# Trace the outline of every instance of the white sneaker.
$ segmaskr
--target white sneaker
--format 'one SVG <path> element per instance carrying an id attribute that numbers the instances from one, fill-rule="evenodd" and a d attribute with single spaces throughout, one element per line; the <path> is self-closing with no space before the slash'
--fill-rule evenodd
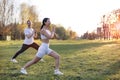
<path id="1" fill-rule="evenodd" d="M 11 59 L 11 62 L 16 63 L 17 63 L 19 62 L 15 59 Z"/>
<path id="2" fill-rule="evenodd" d="M 63 75 L 63 73 L 58 70 L 55 70 L 54 73 L 56 75 Z"/>
<path id="3" fill-rule="evenodd" d="M 26 70 L 27 69 L 21 68 L 20 72 L 23 74 L 28 74 Z"/>
<path id="4" fill-rule="evenodd" d="M 43 59 L 39 60 L 42 62 L 45 62 L 45 60 Z"/>

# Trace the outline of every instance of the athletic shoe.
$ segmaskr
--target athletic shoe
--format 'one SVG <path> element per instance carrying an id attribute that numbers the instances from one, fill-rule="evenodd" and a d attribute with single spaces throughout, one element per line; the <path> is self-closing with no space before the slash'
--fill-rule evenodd
<path id="1" fill-rule="evenodd" d="M 28 74 L 26 70 L 27 69 L 21 68 L 20 72 L 23 74 Z"/>
<path id="2" fill-rule="evenodd" d="M 54 73 L 56 75 L 63 75 L 63 73 L 58 70 L 55 70 Z"/>
<path id="3" fill-rule="evenodd" d="M 17 63 L 19 62 L 15 59 L 11 59 L 11 62 L 16 63 Z"/>
<path id="4" fill-rule="evenodd" d="M 43 59 L 39 60 L 42 62 L 45 62 L 45 60 Z"/>

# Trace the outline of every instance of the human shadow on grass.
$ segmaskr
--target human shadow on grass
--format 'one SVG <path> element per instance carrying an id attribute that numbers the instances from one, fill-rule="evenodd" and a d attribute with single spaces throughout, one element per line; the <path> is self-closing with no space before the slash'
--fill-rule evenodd
<path id="1" fill-rule="evenodd" d="M 0 76 L 4 77 L 2 78 L 10 77 L 10 78 L 14 77 L 18 77 L 24 74 L 20 73 L 21 72 L 16 69 L 18 68 L 10 68 L 6 70 L 10 72 L 4 72 L 0 73 Z"/>
<path id="2" fill-rule="evenodd" d="M 0 73 L 0 76 L 5 77 L 17 77 L 21 75 L 24 75 L 22 74 L 18 72 L 19 73 Z"/>
<path id="3" fill-rule="evenodd" d="M 45 80 L 82 80 L 82 77 L 78 76 L 66 75 L 67 74 L 61 75 L 55 75 L 51 73 L 48 72 L 47 74 L 41 74 L 38 76 L 35 77 L 39 77 Z M 32 76 L 34 76 L 33 74 Z"/>
<path id="4" fill-rule="evenodd" d="M 71 75 L 66 76 L 62 75 L 64 76 L 54 75 L 54 79 L 57 80 L 62 80 L 60 79 L 67 80 L 82 80 L 82 77 L 78 76 L 69 76 Z"/>
<path id="5" fill-rule="evenodd" d="M 93 48 L 96 47 L 94 48 L 98 47 L 109 44 L 113 44 L 115 42 L 98 42 L 100 43 L 96 42 L 89 42 L 89 43 L 75 44 L 64 44 L 52 45 L 49 47 L 56 51 L 60 51 L 66 53 L 73 53 L 75 51 L 87 49 Z"/>
<path id="6" fill-rule="evenodd" d="M 53 72 L 53 70 L 49 70 L 44 72 L 43 71 L 44 70 L 39 71 L 39 73 L 35 74 L 27 74 L 32 77 L 32 76 L 37 78 L 35 79 L 38 80 L 38 79 L 41 80 L 82 80 L 82 77 L 81 77 L 77 75 L 72 76 L 74 75 L 65 75 L 67 74 L 61 75 L 55 75 Z M 41 79 L 38 78 L 43 78 Z"/>
<path id="7" fill-rule="evenodd" d="M 10 68 L 7 70 L 17 70 L 17 68 Z"/>

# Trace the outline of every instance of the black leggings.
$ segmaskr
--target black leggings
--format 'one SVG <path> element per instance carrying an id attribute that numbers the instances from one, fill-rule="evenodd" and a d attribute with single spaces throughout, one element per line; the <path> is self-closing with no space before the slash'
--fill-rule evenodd
<path id="1" fill-rule="evenodd" d="M 30 47 L 34 48 L 34 49 L 38 50 L 39 46 L 38 44 L 34 43 L 33 43 L 29 45 L 23 44 L 20 50 L 17 52 L 16 53 L 12 58 L 13 59 L 14 59 L 20 54 L 26 50 Z"/>

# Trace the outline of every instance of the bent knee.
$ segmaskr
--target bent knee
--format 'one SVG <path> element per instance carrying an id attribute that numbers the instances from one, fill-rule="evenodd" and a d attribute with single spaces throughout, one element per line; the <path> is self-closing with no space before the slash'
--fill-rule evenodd
<path id="1" fill-rule="evenodd" d="M 56 59 L 60 59 L 60 55 L 58 55 L 54 58 Z"/>
<path id="2" fill-rule="evenodd" d="M 38 62 L 39 61 L 34 61 L 34 64 Z"/>
<path id="3" fill-rule="evenodd" d="M 32 63 L 34 64 L 38 62 L 37 60 L 33 60 Z"/>

